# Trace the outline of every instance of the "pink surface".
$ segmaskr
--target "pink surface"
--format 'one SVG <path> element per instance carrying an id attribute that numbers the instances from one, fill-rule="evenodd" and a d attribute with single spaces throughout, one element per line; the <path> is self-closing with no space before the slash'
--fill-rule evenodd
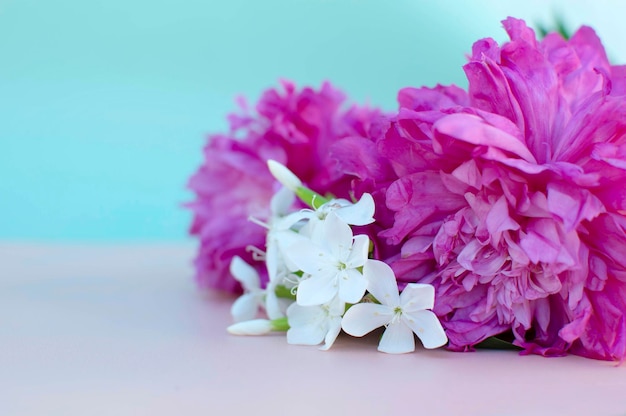
<path id="1" fill-rule="evenodd" d="M 388 415 L 401 413 L 439 415 L 626 415 L 626 364 L 616 368 L 615 364 L 574 357 L 557 358 L 523 357 L 512 351 L 481 351 L 474 353 L 454 353 L 443 350 L 427 351 L 420 349 L 412 354 L 393 356 L 377 352 L 375 335 L 362 340 L 341 336 L 329 352 L 318 351 L 315 347 L 289 346 L 282 335 L 259 337 L 237 337 L 226 334 L 232 297 L 216 293 L 199 293 L 193 285 L 190 263 L 194 248 L 190 245 L 155 245 L 61 246 L 0 243 L 0 415 L 157 415 L 280 414 L 303 415 L 335 414 Z"/>

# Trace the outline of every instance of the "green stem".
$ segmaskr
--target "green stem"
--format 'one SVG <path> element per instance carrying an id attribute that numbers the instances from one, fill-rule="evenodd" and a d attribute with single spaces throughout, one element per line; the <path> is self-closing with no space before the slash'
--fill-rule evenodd
<path id="1" fill-rule="evenodd" d="M 281 317 L 283 318 L 279 318 L 272 320 L 271 319 L 272 330 L 275 331 L 284 332 L 288 330 L 289 326 L 287 317 Z"/>
<path id="2" fill-rule="evenodd" d="M 317 193 L 305 187 L 298 187 L 296 191 L 296 195 L 306 204 L 310 207 L 315 210 L 330 200 Z"/>

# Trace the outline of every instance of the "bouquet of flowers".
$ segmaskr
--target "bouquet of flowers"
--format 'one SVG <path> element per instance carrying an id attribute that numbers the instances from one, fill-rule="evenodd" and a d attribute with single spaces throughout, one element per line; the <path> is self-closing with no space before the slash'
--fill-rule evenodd
<path id="1" fill-rule="evenodd" d="M 378 350 L 393 353 L 414 351 L 414 332 L 427 349 L 445 345 L 451 351 L 466 351 L 485 341 L 496 340 L 517 346 L 522 352 L 552 356 L 570 353 L 605 360 L 624 360 L 626 351 L 626 67 L 610 65 L 601 42 L 590 27 L 582 27 L 568 39 L 555 32 L 539 40 L 521 19 L 507 18 L 503 24 L 511 40 L 499 46 L 493 39 L 478 40 L 464 69 L 470 84 L 467 91 L 453 85 L 402 89 L 398 94 L 399 110 L 391 115 L 368 107 L 342 107 L 344 96 L 328 83 L 316 90 L 283 82 L 282 90 L 268 90 L 252 111 L 243 103 L 241 112 L 230 117 L 231 132 L 211 137 L 205 149 L 205 161 L 188 184 L 197 197 L 190 205 L 195 217 L 190 231 L 201 240 L 196 265 L 199 286 L 241 293 L 232 310 L 236 323 L 228 329 L 235 334 L 256 334 L 285 329 L 289 343 L 331 346 L 340 330 L 357 337 L 385 325 Z M 267 319 L 256 319 L 261 309 Z"/>

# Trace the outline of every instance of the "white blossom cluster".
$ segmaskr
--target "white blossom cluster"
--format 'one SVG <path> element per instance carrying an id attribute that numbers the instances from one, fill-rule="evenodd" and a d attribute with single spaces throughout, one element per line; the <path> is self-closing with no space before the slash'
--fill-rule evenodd
<path id="1" fill-rule="evenodd" d="M 426 348 L 436 348 L 447 344 L 447 337 L 437 317 L 431 310 L 434 305 L 434 288 L 429 284 L 409 283 L 400 294 L 393 271 L 386 263 L 369 258 L 370 239 L 365 235 L 354 235 L 350 225 L 360 226 L 374 222 L 375 205 L 371 195 L 365 193 L 357 203 L 339 199 L 327 200 L 304 187 L 299 179 L 283 165 L 269 160 L 268 165 L 272 174 L 285 186 L 274 197 L 271 204 L 272 216 L 267 224 L 254 221 L 267 228 L 266 251 L 256 250 L 257 257 L 266 263 L 270 282 L 261 289 L 260 277 L 254 268 L 237 256 L 232 260 L 230 271 L 242 285 L 245 293 L 233 303 L 231 312 L 236 323 L 228 328 L 229 333 L 240 335 L 259 335 L 278 330 L 287 330 L 287 340 L 289 344 L 312 345 L 323 344 L 321 350 L 331 347 L 341 330 L 353 336 L 360 337 L 381 326 L 386 327 L 377 350 L 388 353 L 403 353 L 415 351 L 414 332 Z M 289 213 L 296 195 L 313 207 Z M 267 319 L 256 319 L 260 310 L 266 311 Z"/>

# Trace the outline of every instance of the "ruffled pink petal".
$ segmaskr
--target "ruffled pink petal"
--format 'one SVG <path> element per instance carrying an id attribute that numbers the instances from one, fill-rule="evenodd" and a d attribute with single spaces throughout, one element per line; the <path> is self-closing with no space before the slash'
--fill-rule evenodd
<path id="1" fill-rule="evenodd" d="M 466 92 L 462 89 L 456 86 L 446 86 L 438 85 L 434 88 L 429 88 L 423 87 L 418 89 L 414 88 L 403 88 L 398 93 L 397 101 L 401 107 L 416 111 L 437 110 L 442 110 L 452 108 L 458 106 L 465 107 L 469 106 L 469 98 Z"/>
<path id="2" fill-rule="evenodd" d="M 387 205 L 391 210 L 396 211 L 394 227 L 379 234 L 387 238 L 392 244 L 396 244 L 413 231 L 425 221 L 440 219 L 448 213 L 457 210 L 465 204 L 462 197 L 447 192 L 438 173 L 424 172 L 406 176 L 393 183 L 387 191 Z"/>

